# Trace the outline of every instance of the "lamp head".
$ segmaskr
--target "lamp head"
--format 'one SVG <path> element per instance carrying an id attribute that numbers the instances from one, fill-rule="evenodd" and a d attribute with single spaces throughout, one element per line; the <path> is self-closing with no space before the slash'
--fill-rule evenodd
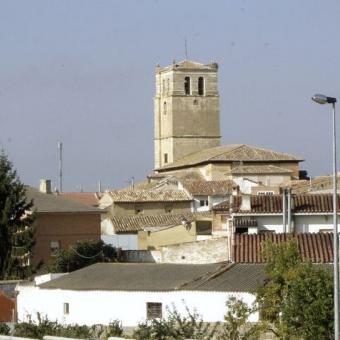
<path id="1" fill-rule="evenodd" d="M 311 99 L 316 102 L 320 104 L 325 104 L 329 103 L 333 104 L 337 102 L 336 98 L 330 97 L 324 96 L 326 95 L 319 94 L 315 94 Z"/>

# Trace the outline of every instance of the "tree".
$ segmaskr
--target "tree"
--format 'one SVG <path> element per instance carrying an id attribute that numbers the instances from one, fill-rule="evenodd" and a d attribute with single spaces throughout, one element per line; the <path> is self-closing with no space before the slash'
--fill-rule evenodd
<path id="1" fill-rule="evenodd" d="M 270 325 L 269 329 L 277 336 L 282 339 L 333 339 L 333 282 L 331 269 L 316 265 L 301 262 L 296 241 L 292 240 L 282 244 L 276 244 L 266 243 L 264 250 L 265 257 L 267 261 L 266 270 L 268 281 L 265 285 L 257 290 L 257 302 L 262 313 L 263 319 L 262 323 L 266 322 Z"/>
<path id="2" fill-rule="evenodd" d="M 25 194 L 25 186 L 20 181 L 11 163 L 3 151 L 0 153 L 0 278 L 24 278 L 31 274 L 32 269 L 30 261 L 31 257 L 31 251 L 34 244 L 34 227 L 33 229 L 34 214 L 31 213 L 33 204 L 32 202 L 27 202 Z"/>
<path id="3" fill-rule="evenodd" d="M 53 262 L 48 265 L 46 269 L 49 272 L 71 272 L 82 268 L 98 262 L 113 262 L 117 261 L 117 253 L 115 248 L 109 245 L 104 244 L 103 241 L 95 241 L 92 240 L 88 241 L 78 241 L 68 250 L 63 250 L 58 252 Z"/>

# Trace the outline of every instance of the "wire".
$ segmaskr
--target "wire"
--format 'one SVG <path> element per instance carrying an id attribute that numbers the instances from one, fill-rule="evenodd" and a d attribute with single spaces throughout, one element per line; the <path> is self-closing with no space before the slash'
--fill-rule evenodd
<path id="1" fill-rule="evenodd" d="M 94 258 L 98 256 L 102 253 L 103 253 L 103 250 L 100 251 L 100 252 L 93 256 L 86 256 L 79 253 L 72 247 L 69 248 L 73 251 L 74 251 L 75 254 L 81 257 L 86 259 L 90 259 Z"/>

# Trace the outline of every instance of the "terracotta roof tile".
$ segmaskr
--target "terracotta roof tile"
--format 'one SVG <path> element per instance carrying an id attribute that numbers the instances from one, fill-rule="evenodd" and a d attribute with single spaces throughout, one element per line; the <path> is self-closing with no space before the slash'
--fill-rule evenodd
<path id="1" fill-rule="evenodd" d="M 99 199 L 100 199 L 102 195 L 101 193 L 93 192 L 65 192 L 57 194 L 63 198 L 77 202 L 79 202 L 89 206 L 98 207 L 99 205 Z"/>
<path id="2" fill-rule="evenodd" d="M 241 174 L 273 174 L 271 173 L 278 174 L 289 174 L 293 172 L 293 171 L 288 169 L 276 166 L 270 165 L 254 165 L 248 166 L 242 165 L 233 168 L 228 172 L 225 174 L 234 174 L 232 175 Z"/>
<path id="3" fill-rule="evenodd" d="M 265 233 L 263 234 L 236 234 L 235 237 L 233 249 L 233 258 L 236 263 L 261 263 L 265 262 L 262 253 L 264 241 L 270 241 L 277 244 L 285 242 L 292 238 L 297 240 L 299 252 L 302 261 L 310 261 L 313 263 L 329 263 L 333 261 L 333 233 L 308 233 L 294 235 L 292 234 L 283 234 Z"/>
<path id="4" fill-rule="evenodd" d="M 267 162 L 271 161 L 278 162 L 287 162 L 285 161 L 298 162 L 303 161 L 303 159 L 286 153 L 277 152 L 272 150 L 257 147 L 252 145 L 242 144 L 230 144 L 207 149 L 205 149 L 200 151 L 186 156 L 172 163 L 156 170 L 159 171 L 164 171 L 175 168 L 187 167 L 208 162 L 249 162 Z"/>
<path id="5" fill-rule="evenodd" d="M 190 201 L 193 199 L 182 190 L 163 190 L 165 191 L 157 190 L 117 190 L 115 191 L 110 191 L 110 194 L 114 202 L 158 202 L 162 201 L 165 202 L 186 201 Z"/>
<path id="6" fill-rule="evenodd" d="M 237 188 L 237 185 L 231 180 L 225 180 L 223 181 L 187 181 L 183 182 L 183 185 L 186 190 L 192 195 L 222 195 L 229 194 L 232 192 L 233 188 Z"/>
<path id="7" fill-rule="evenodd" d="M 242 196 L 234 196 L 232 208 L 234 213 L 255 214 L 269 214 L 282 213 L 282 195 L 252 195 L 250 198 L 251 210 L 241 210 L 241 206 Z M 302 195 L 292 195 L 292 209 L 294 214 L 303 213 L 331 213 L 333 210 L 333 205 L 332 194 L 304 194 Z M 214 206 L 213 210 L 218 211 L 230 211 L 230 203 L 226 201 Z M 340 210 L 340 195 L 338 195 L 338 205 L 337 209 Z"/>
<path id="8" fill-rule="evenodd" d="M 198 219 L 204 217 L 211 217 L 211 213 L 207 212 L 203 213 L 192 213 L 188 213 L 178 214 L 171 214 L 149 215 L 134 215 L 116 216 L 111 219 L 115 232 L 119 233 L 130 232 L 137 232 L 149 227 L 162 227 L 169 226 L 180 225 L 183 218 L 184 217 L 190 222 Z"/>

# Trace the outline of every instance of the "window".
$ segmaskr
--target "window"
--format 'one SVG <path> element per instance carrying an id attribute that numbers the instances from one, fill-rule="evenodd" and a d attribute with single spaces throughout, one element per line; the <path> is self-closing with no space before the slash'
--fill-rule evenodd
<path id="1" fill-rule="evenodd" d="M 162 318 L 162 303 L 148 302 L 147 303 L 147 319 Z"/>
<path id="2" fill-rule="evenodd" d="M 166 152 L 164 155 L 164 162 L 165 164 L 168 163 L 168 155 Z"/>
<path id="3" fill-rule="evenodd" d="M 210 221 L 196 221 L 196 234 L 199 235 L 211 235 L 212 233 L 212 222 Z"/>
<path id="4" fill-rule="evenodd" d="M 167 82 L 167 92 L 170 92 L 170 81 L 168 77 Z"/>
<path id="5" fill-rule="evenodd" d="M 167 111 L 167 104 L 165 101 L 163 104 L 163 114 L 166 115 Z"/>
<path id="6" fill-rule="evenodd" d="M 163 78 L 162 85 L 162 91 L 164 95 L 165 92 L 165 81 Z"/>
<path id="7" fill-rule="evenodd" d="M 50 244 L 50 255 L 52 256 L 56 256 L 57 254 L 60 249 L 60 241 L 51 241 Z"/>
<path id="8" fill-rule="evenodd" d="M 200 95 L 204 95 L 204 79 L 203 77 L 199 77 L 198 80 L 198 94 Z"/>
<path id="9" fill-rule="evenodd" d="M 208 206 L 208 200 L 200 200 L 200 205 L 201 207 L 206 206 Z"/>
<path id="10" fill-rule="evenodd" d="M 191 93 L 190 84 L 191 86 L 190 82 L 191 83 L 190 77 L 185 77 L 184 86 L 184 90 L 186 95 L 190 95 Z"/>
<path id="11" fill-rule="evenodd" d="M 69 313 L 69 303 L 64 303 L 63 306 L 63 313 L 64 315 L 68 315 Z"/>

